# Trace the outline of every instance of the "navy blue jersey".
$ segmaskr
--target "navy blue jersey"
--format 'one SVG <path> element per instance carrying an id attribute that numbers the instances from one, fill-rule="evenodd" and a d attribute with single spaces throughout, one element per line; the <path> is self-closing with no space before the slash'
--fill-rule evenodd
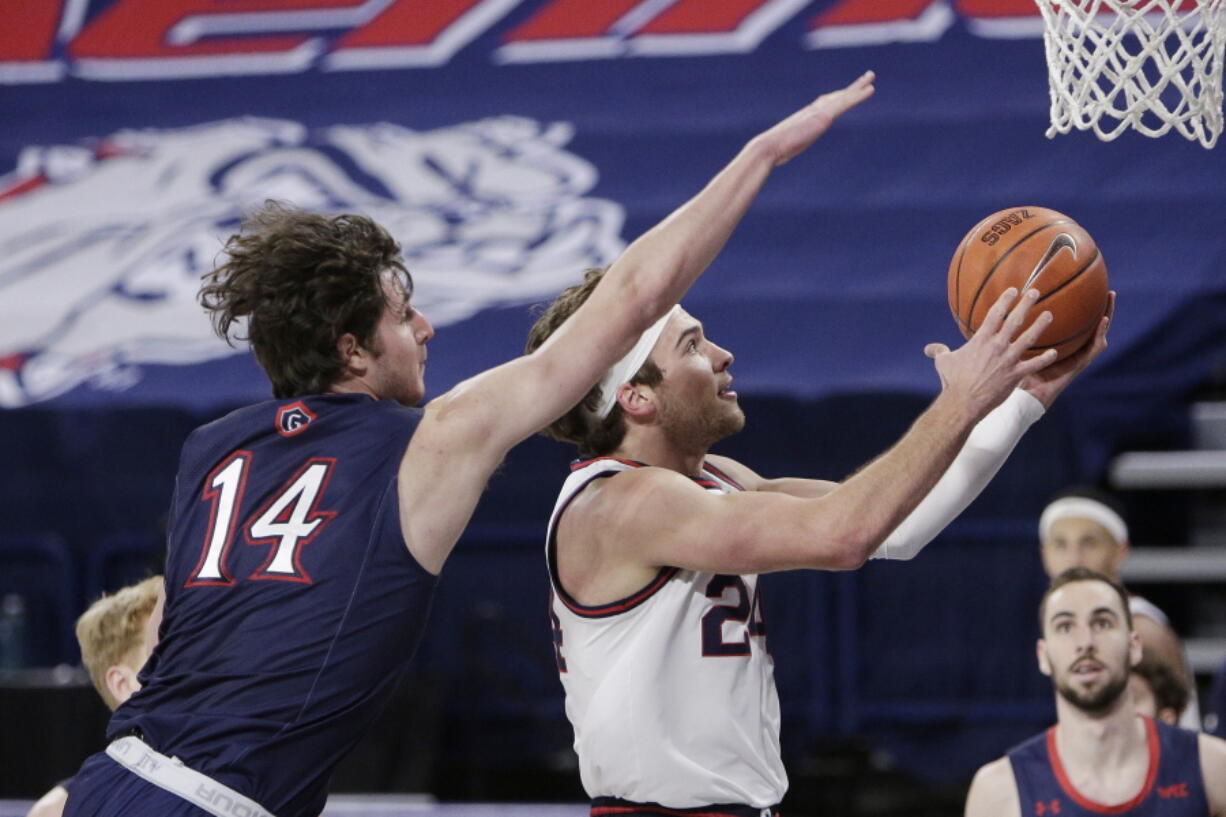
<path id="1" fill-rule="evenodd" d="M 1022 817 L 1090 817 L 1106 814 L 1134 817 L 1205 817 L 1209 812 L 1200 763 L 1197 733 L 1145 718 L 1150 760 L 1145 781 L 1137 796 L 1127 803 L 1112 805 L 1096 803 L 1076 791 L 1068 779 L 1057 751 L 1054 727 L 1008 751 L 1017 787 Z"/>
<path id="2" fill-rule="evenodd" d="M 247 796 L 280 817 L 317 817 L 324 804 L 328 779 L 335 765 L 356 743 L 389 697 L 420 641 L 436 581 L 408 552 L 401 532 L 397 492 L 397 470 L 421 412 L 361 395 L 321 395 L 255 404 L 196 430 L 184 445 L 168 526 L 167 601 L 158 644 L 140 676 L 144 687 L 114 714 L 108 731 L 111 739 L 138 729 L 147 744 Z"/>

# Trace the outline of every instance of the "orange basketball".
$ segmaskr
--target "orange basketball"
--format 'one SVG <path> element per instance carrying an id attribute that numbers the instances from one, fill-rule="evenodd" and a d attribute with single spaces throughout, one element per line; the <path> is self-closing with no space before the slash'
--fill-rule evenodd
<path id="1" fill-rule="evenodd" d="M 948 276 L 949 306 L 964 336 L 970 337 L 1002 292 L 1010 287 L 1039 289 L 1040 299 L 1030 313 L 1031 320 L 1047 309 L 1055 318 L 1026 354 L 1028 358 L 1055 347 L 1059 360 L 1073 353 L 1093 338 L 1094 331 L 1108 306 L 1108 281 L 1105 263 L 1092 237 L 1070 217 L 1043 207 L 1015 207 L 996 212 L 979 222 L 965 235 L 951 261 Z"/>

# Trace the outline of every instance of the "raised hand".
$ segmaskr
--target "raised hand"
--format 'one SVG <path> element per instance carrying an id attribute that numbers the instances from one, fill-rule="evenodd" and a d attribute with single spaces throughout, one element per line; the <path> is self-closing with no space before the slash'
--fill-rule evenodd
<path id="1" fill-rule="evenodd" d="M 1107 346 L 1107 335 L 1114 313 L 1117 294 L 1113 291 L 1108 293 L 1108 305 L 1105 315 L 1101 318 L 1091 341 L 1072 355 L 1023 379 L 1020 386 L 1049 408 L 1059 395 L 1079 373 L 1085 369 Z"/>
<path id="2" fill-rule="evenodd" d="M 828 130 L 835 120 L 844 113 L 873 95 L 875 74 L 872 70 L 866 72 L 845 88 L 825 94 L 756 137 L 754 141 L 759 141 L 773 158 L 775 166 L 782 165 L 806 149 L 817 139 Z"/>
<path id="3" fill-rule="evenodd" d="M 997 406 L 1025 379 L 1036 375 L 1055 362 L 1057 354 L 1053 348 L 1025 361 L 1021 357 L 1035 342 L 1052 320 L 1051 312 L 1044 311 L 1022 332 L 1027 316 L 1039 297 L 1038 290 L 1030 289 L 1020 299 L 1016 288 L 1008 288 L 997 300 L 974 335 L 959 350 L 951 351 L 944 344 L 934 343 L 925 347 L 925 354 L 933 359 L 945 392 L 960 399 L 975 417 L 980 418 Z"/>

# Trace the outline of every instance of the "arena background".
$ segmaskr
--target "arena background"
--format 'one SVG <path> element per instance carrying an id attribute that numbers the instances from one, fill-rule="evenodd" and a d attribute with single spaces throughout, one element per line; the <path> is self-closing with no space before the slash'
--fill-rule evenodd
<path id="1" fill-rule="evenodd" d="M 1097 238 L 1120 298 L 1109 350 L 1027 437 L 987 492 L 914 563 L 874 564 L 854 574 L 783 574 L 766 579 L 768 633 L 784 710 L 784 746 L 793 783 L 785 814 L 955 814 L 972 771 L 1052 720 L 1051 687 L 1033 666 L 1034 606 L 1042 588 L 1034 524 L 1045 498 L 1070 483 L 1105 483 L 1112 458 L 1127 450 L 1188 448 L 1192 402 L 1224 397 L 1226 362 L 1226 160 L 1173 134 L 1156 140 L 1129 133 L 1108 144 L 1082 132 L 1047 140 L 1048 98 L 1039 13 L 1026 0 L 47 0 L 0 0 L 0 550 L 0 593 L 22 599 L 3 624 L 10 637 L 0 707 L 0 798 L 34 798 L 101 745 L 105 711 L 76 671 L 46 668 L 78 662 L 70 625 L 88 600 L 156 568 L 179 444 L 192 427 L 269 393 L 249 354 L 215 340 L 193 297 L 243 210 L 272 197 L 327 211 L 361 210 L 386 223 L 403 243 L 422 307 L 437 325 L 427 375 L 431 395 L 519 351 L 537 304 L 619 250 L 700 188 L 752 135 L 819 94 L 875 68 L 878 94 L 772 179 L 728 246 L 684 303 L 736 357 L 733 372 L 750 425 L 718 449 L 766 474 L 841 478 L 890 444 L 937 390 L 924 343 L 959 339 L 945 299 L 945 268 L 959 238 L 984 215 L 1010 205 L 1044 205 L 1072 215 Z M 371 739 L 338 774 L 337 791 L 424 792 L 446 801 L 581 801 L 548 631 L 541 533 L 571 451 L 539 438 L 512 453 L 448 566 L 415 674 Z M 1216 493 L 1125 492 L 1138 545 L 1187 545 Z M 1212 586 L 1147 586 L 1184 632 L 1226 634 L 1226 611 Z"/>

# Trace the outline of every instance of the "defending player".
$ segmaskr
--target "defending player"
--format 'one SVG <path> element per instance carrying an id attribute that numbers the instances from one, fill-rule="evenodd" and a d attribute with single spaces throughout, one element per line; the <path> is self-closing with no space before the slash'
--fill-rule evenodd
<path id="1" fill-rule="evenodd" d="M 1041 672 L 1051 677 L 1056 695 L 1057 724 L 978 770 L 968 795 L 965 817 L 1089 817 L 1103 814 L 1163 817 L 1226 815 L 1226 742 L 1138 715 L 1126 691 L 1130 667 L 1141 659 L 1141 648 L 1123 587 L 1106 575 L 1079 566 L 1057 575 L 1039 607 L 1042 636 L 1035 648 Z"/>
<path id="2" fill-rule="evenodd" d="M 1040 517 L 1039 528 L 1042 562 L 1050 579 L 1073 567 L 1088 567 L 1119 581 L 1121 569 L 1130 551 L 1129 534 L 1121 505 L 1112 496 L 1090 488 L 1072 488 L 1061 493 L 1048 504 Z M 1141 596 L 1129 594 L 1129 606 L 1133 621 L 1149 660 L 1162 663 L 1172 677 L 1185 687 L 1188 704 L 1182 711 L 1180 725 L 1190 729 L 1200 729 L 1200 716 L 1194 677 L 1188 667 L 1182 646 L 1167 617 L 1160 608 Z"/>
<path id="3" fill-rule="evenodd" d="M 756 574 L 793 568 L 854 569 L 871 557 L 910 559 L 982 490 L 1029 425 L 1105 346 L 1106 318 L 1085 350 L 1053 366 L 1054 351 L 1023 362 L 1020 356 L 1051 318 L 1046 312 L 1019 334 L 1038 293 L 1009 291 L 994 305 L 979 332 L 957 352 L 935 343 L 926 348 L 942 381 L 942 392 L 894 447 L 841 484 L 807 479 L 764 479 L 737 461 L 706 455 L 711 444 L 740 430 L 744 422 L 729 370 L 733 356 L 706 338 L 701 324 L 679 307 L 655 325 L 576 407 L 549 429 L 554 436 L 577 443 L 582 456 L 593 458 L 573 466 L 548 526 L 547 560 L 552 580 L 551 614 L 558 661 L 583 782 L 596 814 L 658 814 L 660 809 L 693 809 L 717 815 L 764 815 L 781 801 L 787 784 L 779 753 L 779 709 L 758 598 Z M 527 347 L 532 350 L 574 321 L 602 275 L 593 270 L 585 283 L 564 292 L 535 324 Z"/>
<path id="4" fill-rule="evenodd" d="M 162 616 L 162 577 L 155 576 L 110 595 L 104 595 L 92 604 L 77 621 L 76 634 L 84 664 L 97 691 L 105 704 L 112 711 L 127 700 L 141 686 L 137 676 L 157 641 L 157 632 Z M 59 817 L 63 812 L 67 796 L 67 785 L 72 781 L 63 781 L 34 803 L 27 817 Z"/>
<path id="5" fill-rule="evenodd" d="M 871 71 L 844 89 L 825 95 L 752 140 L 698 195 L 626 249 L 576 320 L 538 350 L 462 383 L 419 411 L 407 407 L 421 400 L 430 323 L 411 305 L 411 283 L 395 243 L 379 225 L 359 216 L 324 217 L 274 208 L 259 215 L 230 243 L 228 262 L 210 275 L 201 297 L 223 335 L 243 320 L 257 358 L 271 379 L 277 399 L 245 408 L 194 432 L 184 447 L 170 518 L 166 611 L 161 640 L 142 678 L 146 685 L 112 718 L 109 750 L 88 760 L 69 794 L 68 815 L 319 815 L 333 767 L 364 733 L 406 668 L 423 630 L 438 573 L 467 522 L 488 479 L 511 447 L 561 415 L 674 303 L 717 253 L 773 169 L 802 152 L 842 114 L 873 94 Z"/>

